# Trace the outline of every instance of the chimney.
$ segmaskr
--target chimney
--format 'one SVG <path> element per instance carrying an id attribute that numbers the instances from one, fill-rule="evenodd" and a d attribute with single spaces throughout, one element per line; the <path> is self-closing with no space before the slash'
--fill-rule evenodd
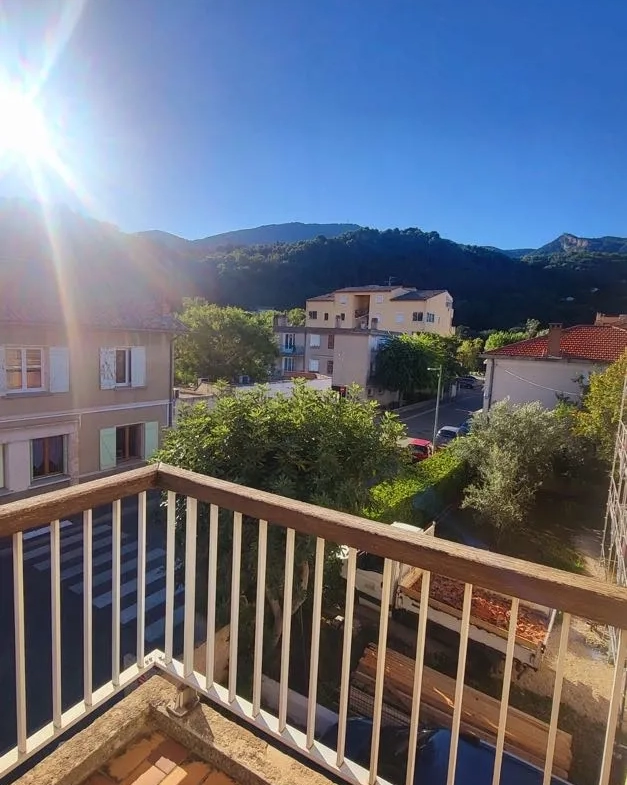
<path id="1" fill-rule="evenodd" d="M 561 347 L 562 325 L 561 323 L 550 323 L 547 338 L 547 356 L 557 358 L 561 356 Z"/>

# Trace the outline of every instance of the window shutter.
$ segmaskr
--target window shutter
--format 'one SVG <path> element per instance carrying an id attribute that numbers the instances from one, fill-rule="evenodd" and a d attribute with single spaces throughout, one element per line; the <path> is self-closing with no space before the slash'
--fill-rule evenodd
<path id="1" fill-rule="evenodd" d="M 70 387 L 69 370 L 69 349 L 66 347 L 51 347 L 49 350 L 49 389 L 51 393 L 64 393 L 69 392 Z"/>
<path id="2" fill-rule="evenodd" d="M 6 375 L 5 352 L 4 347 L 0 345 L 0 396 L 4 395 L 6 391 Z"/>
<path id="3" fill-rule="evenodd" d="M 100 348 L 100 389 L 114 389 L 116 385 L 115 364 L 115 348 Z"/>
<path id="4" fill-rule="evenodd" d="M 100 429 L 100 469 L 103 471 L 116 467 L 116 427 Z"/>
<path id="5" fill-rule="evenodd" d="M 159 422 L 155 421 L 146 422 L 144 428 L 144 458 L 147 460 L 151 458 L 158 448 L 159 444 Z"/>
<path id="6" fill-rule="evenodd" d="M 146 352 L 145 347 L 141 346 L 131 347 L 131 387 L 142 387 L 146 386 Z"/>

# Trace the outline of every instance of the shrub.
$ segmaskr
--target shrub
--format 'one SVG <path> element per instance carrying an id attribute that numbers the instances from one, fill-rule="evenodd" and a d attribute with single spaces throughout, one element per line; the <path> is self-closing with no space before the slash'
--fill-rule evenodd
<path id="1" fill-rule="evenodd" d="M 371 489 L 371 502 L 363 513 L 365 517 L 385 523 L 399 521 L 421 527 L 426 524 L 461 491 L 466 475 L 465 462 L 447 449 L 440 451 L 430 458 L 412 466 L 397 478 L 380 483 Z"/>

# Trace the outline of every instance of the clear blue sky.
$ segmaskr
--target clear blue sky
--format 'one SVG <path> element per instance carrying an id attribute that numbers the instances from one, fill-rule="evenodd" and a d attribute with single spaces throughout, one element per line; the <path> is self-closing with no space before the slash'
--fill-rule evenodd
<path id="1" fill-rule="evenodd" d="M 64 149 L 65 160 L 89 197 L 87 209 L 129 231 L 157 228 L 192 238 L 243 227 L 296 220 L 321 222 L 348 221 L 378 227 L 417 226 L 460 241 L 514 247 L 541 245 L 564 231 L 590 236 L 627 233 L 627 2 L 621 0 L 188 0 L 89 0 L 42 88 L 39 100 Z M 36 74 L 62 28 L 54 19 L 71 0 L 10 0 L 0 35 L 0 64 L 6 72 Z M 25 189 L 20 168 L 2 173 L 0 195 L 22 194 Z M 55 185 L 54 196 L 75 203 L 78 197 Z"/>

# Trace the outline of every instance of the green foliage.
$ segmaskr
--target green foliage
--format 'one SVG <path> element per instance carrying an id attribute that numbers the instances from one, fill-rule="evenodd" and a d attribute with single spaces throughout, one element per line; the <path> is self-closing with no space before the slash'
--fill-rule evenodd
<path id="1" fill-rule="evenodd" d="M 430 458 L 412 466 L 398 477 L 379 483 L 371 489 L 371 501 L 363 512 L 365 517 L 385 523 L 398 521 L 424 527 L 437 512 L 454 498 L 461 489 L 465 475 L 465 463 L 448 449 L 438 452 Z"/>
<path id="2" fill-rule="evenodd" d="M 461 368 L 456 357 L 458 342 L 455 337 L 446 338 L 435 334 L 422 333 L 415 335 L 399 335 L 388 340 L 377 352 L 375 363 L 374 381 L 383 388 L 405 394 L 410 394 L 418 390 L 436 390 L 438 381 L 438 372 L 429 369 L 439 369 L 440 364 L 443 368 L 443 383 L 445 384 L 457 376 Z"/>
<path id="3" fill-rule="evenodd" d="M 603 372 L 591 374 L 587 389 L 584 395 L 582 410 L 576 414 L 576 428 L 577 432 L 588 438 L 596 445 L 599 457 L 607 461 L 612 459 L 617 428 L 620 416 L 621 401 L 625 376 L 627 372 L 627 351 L 621 358 L 607 368 Z"/>
<path id="4" fill-rule="evenodd" d="M 303 305 L 308 297 L 357 283 L 384 282 L 390 275 L 402 281 L 420 281 L 425 288 L 447 287 L 454 298 L 456 321 L 475 330 L 488 328 L 508 329 L 513 324 L 524 324 L 530 312 L 543 322 L 590 323 L 596 312 L 620 313 L 627 293 L 624 271 L 627 255 L 587 251 L 555 255 L 545 252 L 523 259 L 512 259 L 497 249 L 462 245 L 443 238 L 436 232 L 425 232 L 415 228 L 380 231 L 363 228 L 338 237 L 320 237 L 302 242 L 224 248 L 211 252 L 204 262 L 193 261 L 185 268 L 191 289 L 216 302 L 254 309 L 261 305 L 284 309 Z"/>
<path id="5" fill-rule="evenodd" d="M 255 381 L 265 381 L 278 350 L 272 334 L 272 313 L 249 313 L 235 307 L 223 307 L 198 299 L 184 300 L 180 319 L 188 327 L 188 332 L 176 340 L 175 347 L 175 368 L 177 380 L 184 383 L 191 383 L 202 377 L 212 381 L 222 379 L 230 381 L 241 375 L 248 375 Z"/>
<path id="6" fill-rule="evenodd" d="M 489 351 L 500 348 L 505 345 L 523 340 L 529 337 L 526 332 L 510 331 L 495 331 L 489 335 L 485 343 L 485 351 Z"/>
<path id="7" fill-rule="evenodd" d="M 474 482 L 466 488 L 463 505 L 477 511 L 482 518 L 495 529 L 497 542 L 504 533 L 514 530 L 522 524 L 533 503 L 537 490 L 579 455 L 568 419 L 542 407 L 539 402 L 511 405 L 507 400 L 496 403 L 488 413 L 481 412 L 475 415 L 469 435 L 452 443 L 448 449 L 467 463 L 474 475 Z"/>
<path id="8" fill-rule="evenodd" d="M 478 337 L 476 338 L 466 338 L 462 340 L 457 349 L 456 358 L 463 371 L 470 373 L 482 370 L 482 365 L 483 361 L 479 358 L 483 350 L 484 342 L 482 338 Z"/>
<path id="9" fill-rule="evenodd" d="M 356 390 L 350 390 L 344 400 L 331 391 L 320 393 L 298 382 L 291 397 L 280 395 L 270 398 L 262 386 L 243 394 L 220 397 L 212 411 L 201 405 L 184 410 L 177 427 L 166 432 L 163 446 L 153 459 L 207 475 L 324 506 L 356 513 L 368 502 L 370 486 L 376 481 L 394 475 L 407 459 L 398 441 L 404 430 L 397 417 L 388 413 L 378 417 L 376 404 L 359 400 Z M 284 576 L 285 528 L 269 525 L 266 595 L 274 619 L 272 641 L 279 640 L 282 617 L 282 591 Z M 218 565 L 219 619 L 226 622 L 230 579 L 232 544 L 232 516 L 224 511 L 220 519 Z M 245 518 L 242 554 L 242 595 L 250 603 L 254 603 L 256 587 L 257 523 Z M 310 567 L 315 549 L 315 537 L 296 537 L 295 579 L 295 610 L 307 597 Z M 199 571 L 199 597 L 206 596 L 208 506 L 201 503 L 199 507 L 198 562 L 205 567 Z M 328 559 L 334 559 L 334 549 L 328 549 Z"/>
<path id="10" fill-rule="evenodd" d="M 296 326 L 301 326 L 305 325 L 306 318 L 306 314 L 304 308 L 295 307 L 287 311 L 287 316 L 289 324 Z"/>

